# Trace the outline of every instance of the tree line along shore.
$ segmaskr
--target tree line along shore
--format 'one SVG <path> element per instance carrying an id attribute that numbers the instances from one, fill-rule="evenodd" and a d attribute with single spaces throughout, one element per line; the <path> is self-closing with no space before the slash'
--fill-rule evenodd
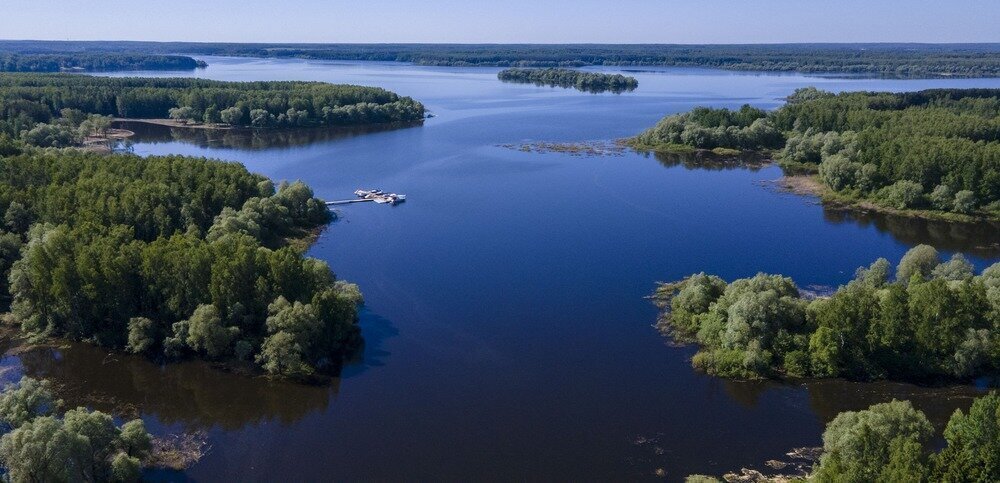
<path id="1" fill-rule="evenodd" d="M 126 71 L 183 71 L 207 67 L 207 63 L 188 56 L 175 55 L 120 53 L 6 53 L 0 51 L 0 72 L 103 72 Z"/>
<path id="2" fill-rule="evenodd" d="M 104 78 L 66 74 L 17 74 L 0 74 L 0 310 L 4 324 L 15 325 L 30 338 L 65 337 L 164 361 L 198 357 L 277 376 L 310 379 L 332 374 L 363 343 L 356 319 L 361 296 L 357 286 L 336 279 L 325 262 L 304 256 L 304 245 L 334 216 L 303 182 L 275 183 L 234 163 L 184 156 L 103 155 L 78 149 L 82 139 L 108 131 L 112 116 L 193 118 L 249 127 L 388 124 L 423 119 L 422 104 L 379 88 L 307 82 L 224 82 L 189 79 Z"/>
<path id="3" fill-rule="evenodd" d="M 69 74 L 40 74 L 0 73 L 0 146 L 8 139 L 17 139 L 31 145 L 43 147 L 65 147 L 79 144 L 83 138 L 107 129 L 109 121 L 100 117 L 151 119 L 169 119 L 182 124 L 198 123 L 252 128 L 373 125 L 418 122 L 424 118 L 424 106 L 417 101 L 380 88 L 310 82 L 229 82 L 184 78 L 108 78 Z"/>
<path id="4" fill-rule="evenodd" d="M 165 363 L 190 358 L 206 359 L 234 371 L 307 381 L 326 381 L 364 344 L 357 317 L 363 296 L 356 285 L 337 279 L 325 262 L 305 256 L 305 246 L 334 216 L 302 181 L 278 183 L 247 171 L 241 164 L 194 157 L 95 153 L 81 148 L 83 139 L 108 135 L 113 115 L 164 116 L 182 110 L 184 120 L 196 113 L 203 119 L 228 112 L 234 125 L 261 127 L 287 125 L 291 117 L 295 126 L 388 123 L 423 118 L 422 105 L 382 89 L 314 83 L 233 83 L 180 79 L 112 79 L 63 74 L 0 74 L 0 321 L 31 343 L 53 338 L 77 340 Z M 138 481 L 149 467 L 184 468 L 201 456 L 199 443 L 183 447 L 150 436 L 140 419 L 117 424 L 111 415 L 85 408 L 66 408 L 49 382 L 24 378 L 0 391 L 0 465 L 12 481 Z M 248 114 L 246 124 L 234 119 Z"/>
<path id="5" fill-rule="evenodd" d="M 895 44 L 890 43 L 842 44 L 697 45 L 639 44 L 585 44 L 563 45 L 523 44 L 316 44 L 300 43 L 266 44 L 110 41 L 26 41 L 0 40 L 0 51 L 15 54 L 60 54 L 64 55 L 127 54 L 162 55 L 177 54 L 332 60 L 394 61 L 435 66 L 563 67 L 578 67 L 591 65 L 695 67 L 750 71 L 791 72 L 914 78 L 945 77 L 1000 77 L 1000 48 L 995 44 Z"/>
<path id="6" fill-rule="evenodd" d="M 956 220 L 1000 219 L 1000 89 L 941 89 L 904 93 L 857 92 L 834 94 L 804 87 L 788 97 L 787 104 L 769 113 L 746 105 L 737 110 L 698 108 L 686 113 L 668 116 L 651 128 L 628 141 L 636 149 L 658 151 L 709 149 L 734 154 L 744 151 L 770 152 L 788 171 L 815 175 L 823 188 L 821 194 L 825 199 L 902 213 Z"/>

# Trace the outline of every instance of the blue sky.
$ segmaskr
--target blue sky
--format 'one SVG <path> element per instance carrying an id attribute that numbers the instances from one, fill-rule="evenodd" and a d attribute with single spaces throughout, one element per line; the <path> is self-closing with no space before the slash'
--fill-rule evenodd
<path id="1" fill-rule="evenodd" d="M 746 43 L 779 42 L 1000 42 L 1000 0 L 601 0 L 301 0 L 157 0 L 93 0 L 5 0 L 0 18 L 0 39 L 233 41 L 238 42 L 472 42 L 495 43 L 527 42 L 548 43 Z"/>

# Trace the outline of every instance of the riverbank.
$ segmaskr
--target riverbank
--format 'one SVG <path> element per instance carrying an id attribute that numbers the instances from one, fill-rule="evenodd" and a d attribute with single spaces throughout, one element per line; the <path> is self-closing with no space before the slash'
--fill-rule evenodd
<path id="1" fill-rule="evenodd" d="M 825 205 L 833 208 L 854 210 L 864 212 L 872 212 L 930 220 L 958 223 L 966 223 L 999 222 L 1000 217 L 981 214 L 964 214 L 931 210 L 909 209 L 902 210 L 878 204 L 870 200 L 852 196 L 837 192 L 826 186 L 818 179 L 818 175 L 806 174 L 786 174 L 776 181 L 778 186 L 785 191 L 799 195 L 816 197 Z"/>

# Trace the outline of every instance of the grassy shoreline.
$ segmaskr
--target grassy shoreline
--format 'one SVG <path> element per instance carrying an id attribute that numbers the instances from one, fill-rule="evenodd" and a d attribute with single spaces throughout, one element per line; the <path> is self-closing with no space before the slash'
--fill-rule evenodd
<path id="1" fill-rule="evenodd" d="M 756 155 L 766 162 L 775 163 L 782 169 L 783 175 L 777 182 L 782 188 L 799 195 L 816 197 L 825 205 L 835 208 L 867 212 L 877 212 L 892 215 L 946 222 L 971 224 L 985 222 L 1000 222 L 1000 213 L 979 212 L 972 214 L 965 214 L 923 209 L 898 209 L 878 204 L 872 200 L 842 192 L 837 192 L 823 184 L 819 179 L 816 166 L 800 163 L 773 160 L 773 152 L 766 150 L 748 151 L 726 148 L 704 149 L 682 144 L 647 144 L 638 142 L 634 137 L 621 142 L 640 153 L 685 154 L 713 155 L 724 157 L 738 157 L 746 155 Z"/>
<path id="2" fill-rule="evenodd" d="M 823 184 L 816 174 L 792 173 L 786 171 L 777 182 L 781 187 L 792 193 L 805 196 L 812 196 L 818 198 L 823 204 L 834 208 L 883 213 L 892 215 L 955 223 L 963 223 L 968 224 L 986 222 L 1000 222 L 1000 215 L 980 214 L 965 214 L 919 209 L 908 209 L 902 210 L 878 204 L 871 200 L 835 191 Z"/>

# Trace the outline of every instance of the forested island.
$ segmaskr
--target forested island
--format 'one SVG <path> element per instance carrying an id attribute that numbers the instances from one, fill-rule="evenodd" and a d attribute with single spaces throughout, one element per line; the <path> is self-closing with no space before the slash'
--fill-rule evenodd
<path id="1" fill-rule="evenodd" d="M 975 275 L 972 265 L 959 254 L 943 262 L 934 248 L 921 244 L 907 252 L 893 272 L 890 262 L 881 258 L 868 267 L 859 268 L 854 279 L 827 297 L 811 297 L 803 293 L 789 277 L 762 274 L 728 283 L 718 277 L 699 272 L 678 282 L 660 284 L 652 298 L 661 311 L 657 327 L 678 341 L 698 343 L 699 350 L 692 360 L 693 366 L 716 376 L 738 378 L 807 377 L 842 377 L 864 380 L 884 379 L 918 381 L 963 380 L 996 373 L 1000 367 L 1000 262 Z"/>
<path id="2" fill-rule="evenodd" d="M 797 476 L 770 479 L 759 473 L 744 471 L 744 475 L 728 475 L 727 481 L 794 481 L 798 479 L 821 482 L 965 482 L 1000 481 L 1000 437 L 1000 394 L 992 392 L 974 400 L 967 413 L 960 410 L 954 412 L 943 431 L 944 447 L 934 443 L 935 431 L 927 416 L 907 401 L 894 401 L 872 405 L 864 410 L 842 412 L 828 424 L 822 436 L 823 446 L 819 461 L 805 477 Z M 722 481 L 712 476 L 693 475 L 686 479 L 686 483 L 714 483 Z M 758 479 L 738 479 L 746 475 Z"/>
<path id="3" fill-rule="evenodd" d="M 28 144 L 45 147 L 63 147 L 79 144 L 82 138 L 107 127 L 107 120 L 98 119 L 102 116 L 136 119 L 173 119 L 177 125 L 202 124 L 213 126 L 262 128 L 277 127 L 346 126 L 416 122 L 424 118 L 424 107 L 418 101 L 378 88 L 310 82 L 229 82 L 182 78 L 107 78 L 67 74 L 12 74 L 0 74 L 0 146 L 3 137 L 23 139 Z"/>
<path id="4" fill-rule="evenodd" d="M 178 54 L 346 60 L 394 61 L 439 66 L 560 67 L 577 67 L 589 65 L 701 67 L 748 71 L 820 73 L 911 78 L 944 77 L 1000 77 L 1000 44 L 895 44 L 891 43 L 857 44 L 682 45 L 672 44 L 514 44 L 308 44 L 149 42 L 125 41 L 0 41 L 0 51 L 16 53 L 48 53 L 97 52 L 159 54 Z"/>
<path id="5" fill-rule="evenodd" d="M 772 150 L 775 158 L 796 171 L 814 172 L 823 189 L 818 194 L 827 200 L 898 212 L 958 219 L 981 218 L 1000 218 L 1000 89 L 944 89 L 905 93 L 845 93 L 837 95 L 806 87 L 791 94 L 786 105 L 770 113 L 746 105 L 739 110 L 700 108 L 684 114 L 667 116 L 655 126 L 630 140 L 630 144 L 641 150 L 711 149 Z"/>
<path id="6" fill-rule="evenodd" d="M 638 82 L 635 78 L 617 74 L 591 73 L 568 69 L 549 68 L 541 69 L 509 68 L 498 73 L 498 77 L 502 82 L 525 83 L 531 83 L 536 85 L 572 88 L 586 92 L 597 93 L 610 91 L 616 93 L 635 90 L 638 86 Z"/>
<path id="7" fill-rule="evenodd" d="M 64 337 L 165 360 L 198 357 L 296 379 L 331 373 L 362 343 L 356 314 L 362 298 L 356 286 L 336 279 L 325 262 L 303 255 L 308 239 L 333 218 L 326 206 L 303 182 L 274 184 L 263 176 L 251 174 L 240 164 L 183 156 L 103 155 L 69 147 L 83 135 L 107 129 L 112 116 L 152 117 L 179 111 L 222 116 L 232 124 L 265 127 L 294 121 L 294 125 L 384 123 L 421 118 L 422 105 L 382 89 L 301 82 L 230 83 L 187 79 L 111 79 L 59 74 L 0 74 L 0 311 L 10 309 L 2 321 L 33 337 Z"/>
<path id="8" fill-rule="evenodd" d="M 332 215 L 302 182 L 274 186 L 267 178 L 249 173 L 239 164 L 179 156 L 146 157 L 32 149 L 22 154 L 0 158 L 0 218 L 4 223 L 0 238 L 3 293 L 9 293 L 11 315 L 4 319 L 32 336 L 60 336 L 166 360 L 192 356 L 222 361 L 233 360 L 255 365 L 272 374 L 300 377 L 337 369 L 342 359 L 361 343 L 356 306 L 362 301 L 356 286 L 336 280 L 325 262 L 303 256 L 303 250 L 289 244 L 330 221 Z"/>
<path id="9" fill-rule="evenodd" d="M 118 53 L 20 54 L 4 53 L 0 50 L 0 72 L 52 72 L 75 71 L 103 72 L 118 71 L 159 70 L 192 70 L 206 67 L 207 63 L 187 56 L 148 54 Z"/>

